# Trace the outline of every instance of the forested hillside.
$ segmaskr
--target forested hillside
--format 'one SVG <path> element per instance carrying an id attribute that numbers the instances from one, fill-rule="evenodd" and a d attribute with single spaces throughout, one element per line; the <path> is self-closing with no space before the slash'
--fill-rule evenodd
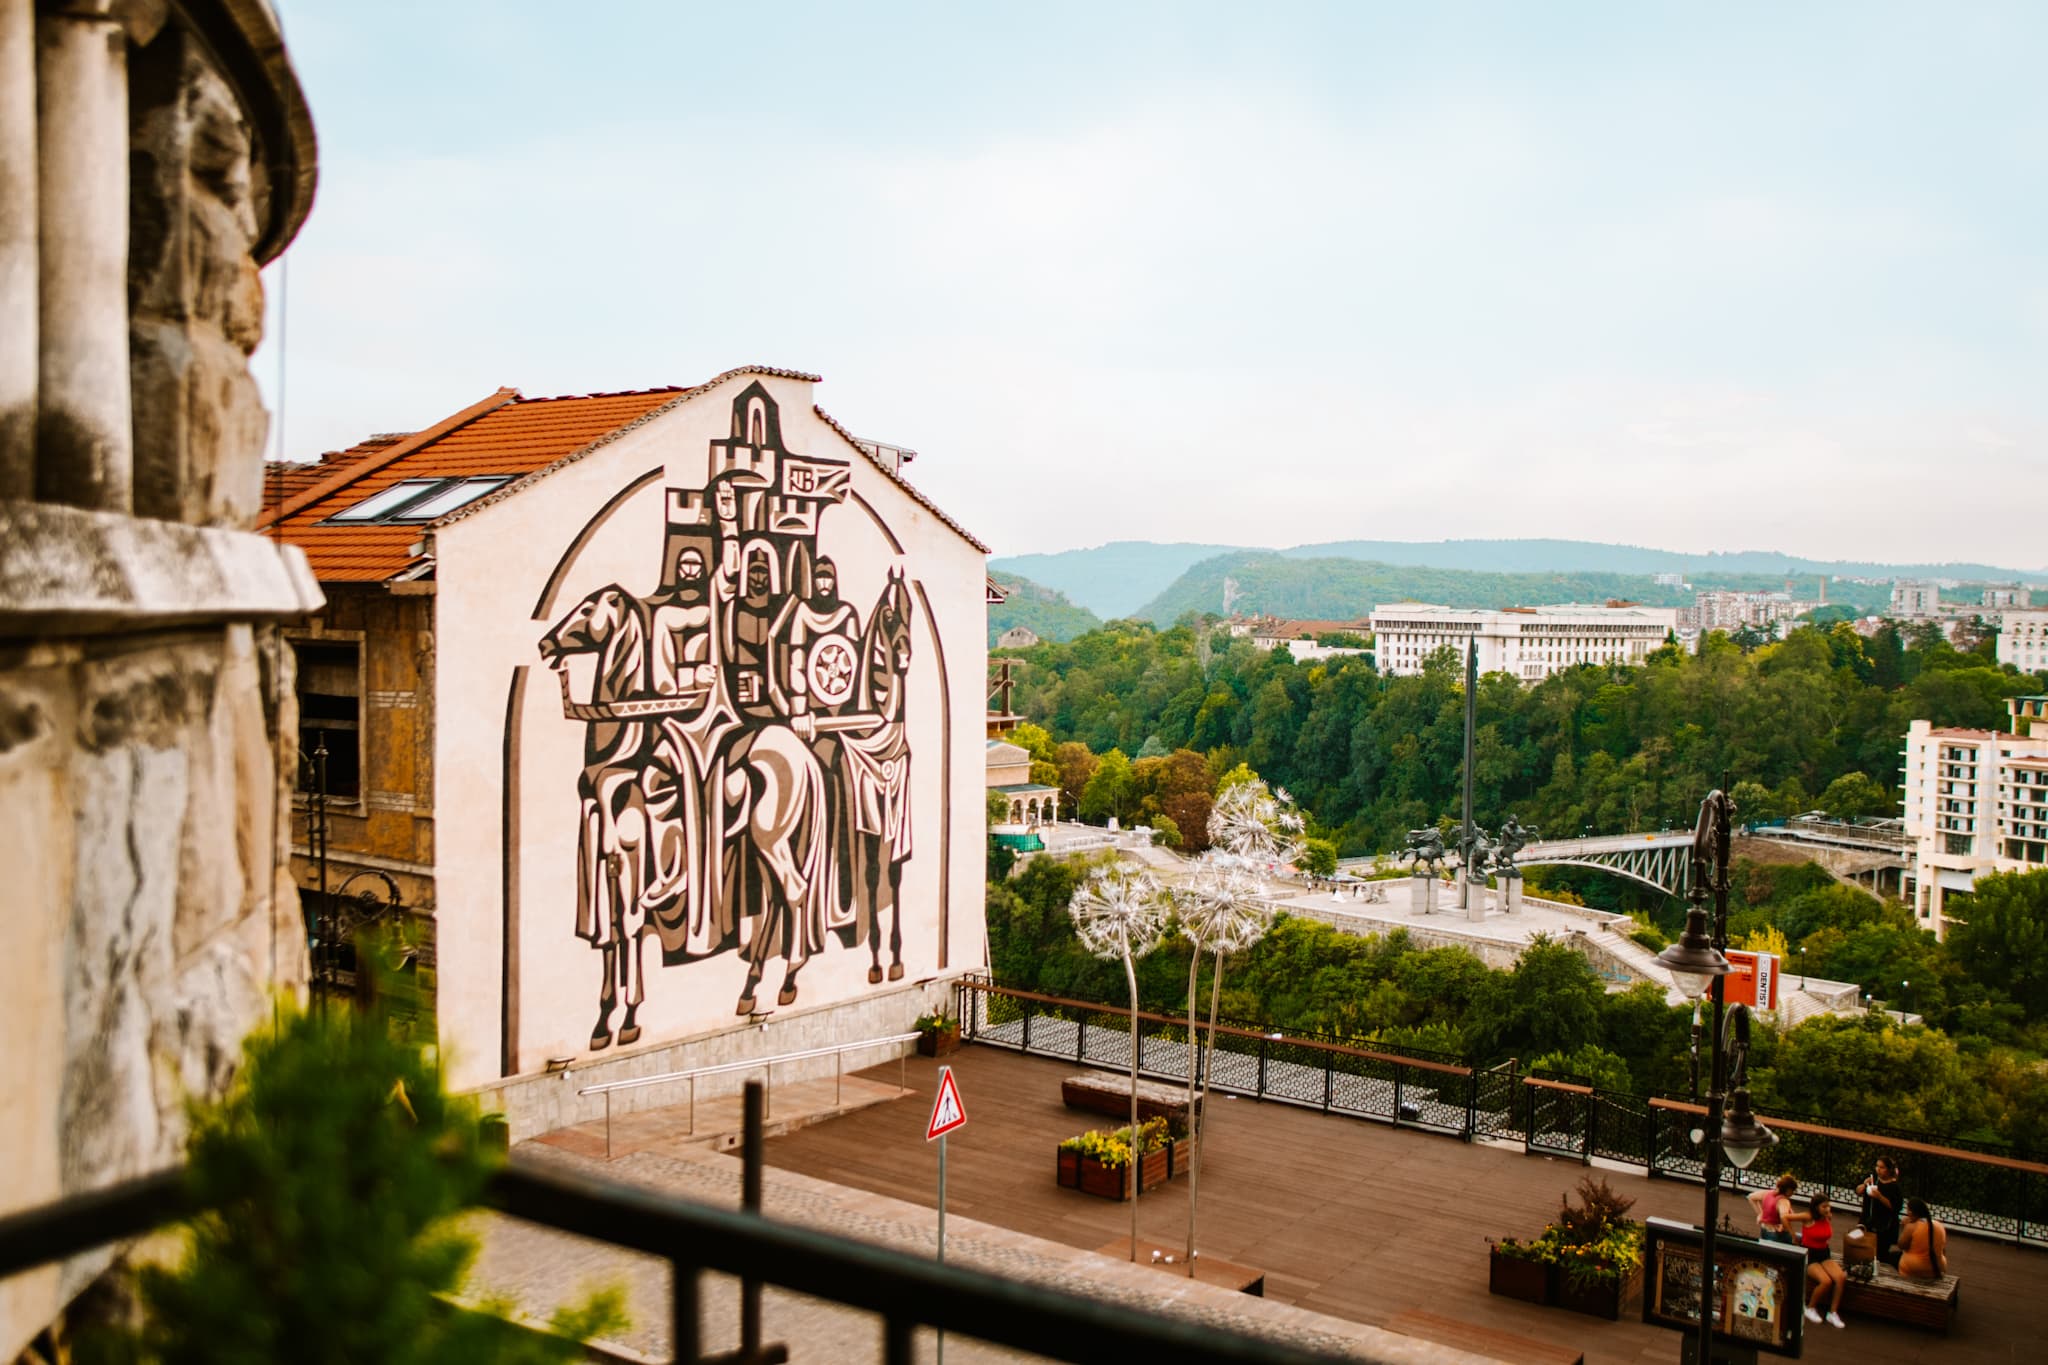
<path id="1" fill-rule="evenodd" d="M 1793 577 L 1802 595 L 1810 595 L 1819 577 L 1843 575 L 1881 581 L 1877 586 L 1831 582 L 1830 600 L 1850 601 L 1868 610 L 1886 601 L 1885 581 L 1898 577 L 1954 579 L 1966 584 L 2048 580 L 2048 566 L 2022 570 L 1970 563 L 1911 565 L 1814 560 L 1767 550 L 1689 554 L 1641 547 L 1555 539 L 1465 540 L 1428 542 L 1353 540 L 1277 548 L 1125 540 L 1091 548 L 1003 557 L 989 562 L 992 573 L 1018 573 L 1062 592 L 1107 620 L 1136 614 L 1168 624 L 1186 610 L 1220 611 L 1220 574 L 1187 593 L 1176 593 L 1174 581 L 1204 561 L 1220 558 L 1364 561 L 1381 567 L 1532 576 L 1565 580 L 1619 579 L 1620 587 L 1601 594 L 1646 600 L 1654 573 L 1679 572 L 1693 585 L 1775 590 Z M 1497 591 L 1472 599 L 1471 605 L 1567 600 L 1557 596 L 1499 595 Z M 1396 585 L 1379 602 L 1411 596 L 1440 602 L 1454 599 Z M 1147 607 L 1170 593 L 1178 598 L 1170 612 Z M 1284 614 L 1312 614 L 1260 603 L 1257 609 Z M 1975 600 L 1976 592 L 1963 589 L 1958 600 Z"/>
<path id="2" fill-rule="evenodd" d="M 1044 640 L 1065 642 L 1098 627 L 1102 624 L 1094 613 L 1069 601 L 1065 594 L 1015 574 L 991 573 L 990 578 L 1006 589 L 1009 594 L 1005 602 L 988 607 L 988 643 L 993 647 L 999 635 L 1015 626 L 1025 626 Z"/>
<path id="3" fill-rule="evenodd" d="M 1667 646 L 1641 667 L 1581 666 L 1526 688 L 1505 674 L 1482 678 L 1478 696 L 1477 815 L 1489 827 L 1508 812 L 1551 832 L 1621 832 L 1692 823 L 1700 798 L 1729 773 L 1747 819 L 1793 814 L 1823 802 L 1836 784 L 1857 775 L 1834 799 L 1889 814 L 1904 731 L 1914 717 L 1941 724 L 2002 728 L 2007 696 L 2048 691 L 2048 679 L 1996 666 L 1990 640 L 1968 654 L 1953 649 L 1935 629 L 1887 625 L 1868 642 L 1839 624 L 1824 631 L 1806 626 L 1749 652 L 1716 633 L 1696 656 Z M 1167 755 L 1190 749 L 1218 773 L 1242 760 L 1270 782 L 1286 786 L 1346 853 L 1394 848 L 1406 830 L 1432 823 L 1456 808 L 1462 758 L 1462 685 L 1457 662 L 1446 650 L 1421 677 L 1383 678 L 1361 656 L 1308 664 L 1211 632 L 1118 621 L 1066 644 L 1045 644 L 1024 653 L 1016 708 L 1060 741 L 1072 741 L 1092 755 Z"/>
<path id="4" fill-rule="evenodd" d="M 1364 616 L 1378 605 L 1408 600 L 1471 608 L 1624 600 L 1671 607 L 1692 605 L 1693 590 L 1657 585 L 1647 575 L 1592 572 L 1498 573 L 1389 564 L 1344 558 L 1303 558 L 1260 551 L 1244 551 L 1216 557 L 1196 564 L 1134 615 L 1166 626 L 1190 613 L 1221 613 L 1223 579 L 1233 578 L 1242 594 L 1235 607 L 1240 612 L 1315 619 L 1346 619 Z M 1851 607 L 1857 615 L 1879 612 L 1888 602 L 1889 586 L 1840 583 L 1829 585 L 1830 603 Z M 1724 588 L 1747 591 L 1779 591 L 1786 585 L 1783 577 L 1723 574 L 1692 579 L 1693 588 Z M 1810 598 L 1818 593 L 1818 581 L 1794 582 L 1795 590 Z"/>

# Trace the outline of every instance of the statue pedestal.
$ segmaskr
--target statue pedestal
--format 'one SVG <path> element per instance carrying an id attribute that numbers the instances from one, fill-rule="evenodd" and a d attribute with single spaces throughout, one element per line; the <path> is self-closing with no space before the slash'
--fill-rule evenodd
<path id="1" fill-rule="evenodd" d="M 1431 876 L 1423 875 L 1411 878 L 1411 908 L 1418 913 L 1433 913 L 1437 910 L 1439 885 L 1437 879 Z"/>
<path id="2" fill-rule="evenodd" d="M 1483 878 L 1469 884 L 1467 888 L 1465 914 L 1469 922 L 1483 922 L 1486 914 L 1488 891 Z"/>
<path id="3" fill-rule="evenodd" d="M 1523 879 L 1518 876 L 1506 876 L 1501 878 L 1502 894 L 1502 903 L 1507 913 L 1515 913 L 1521 910 L 1523 899 Z"/>

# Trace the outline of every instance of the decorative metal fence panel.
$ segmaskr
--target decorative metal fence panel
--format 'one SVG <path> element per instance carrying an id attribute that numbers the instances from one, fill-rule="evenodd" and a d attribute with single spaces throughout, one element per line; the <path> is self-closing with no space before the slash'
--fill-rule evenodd
<path id="1" fill-rule="evenodd" d="M 1517 1140 L 1536 1153 L 1637 1166 L 1653 1177 L 1699 1181 L 1704 1167 L 1693 1132 L 1705 1122 L 1699 1106 L 1531 1079 L 1513 1061 L 1480 1070 L 1414 1049 L 1364 1049 L 1319 1038 L 1265 1033 L 1235 1025 L 1218 1030 L 1212 1047 L 1202 1029 L 1200 1054 L 1214 1090 L 1408 1126 L 1455 1137 Z M 1855 1189 L 1881 1153 L 1899 1162 L 1908 1194 L 1927 1199 L 1935 1215 L 1953 1227 L 2048 1247 L 2048 1164 L 2016 1158 L 1975 1143 L 1886 1130 L 1848 1131 L 1803 1118 L 1765 1114 L 1780 1140 L 1750 1171 L 1729 1170 L 1726 1179 L 1737 1194 L 1767 1186 L 1786 1171 L 1798 1177 L 1802 1195 L 1826 1192 L 1852 1217 L 1861 1205 Z M 1130 1063 L 1130 1013 L 1109 1007 L 1016 991 L 971 979 L 961 982 L 960 1014 L 965 1035 L 980 1042 L 1107 1069 L 1127 1070 Z M 1140 1072 L 1149 1079 L 1185 1083 L 1193 1057 L 1185 1021 L 1141 1013 Z"/>

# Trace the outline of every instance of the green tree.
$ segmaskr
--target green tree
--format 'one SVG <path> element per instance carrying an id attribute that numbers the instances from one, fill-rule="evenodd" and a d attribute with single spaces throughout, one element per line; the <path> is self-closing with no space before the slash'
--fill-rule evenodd
<path id="1" fill-rule="evenodd" d="M 1337 870 L 1338 854 L 1335 844 L 1326 839 L 1310 837 L 1302 840 L 1302 853 L 1296 864 L 1300 870 L 1315 876 L 1333 876 Z"/>
<path id="2" fill-rule="evenodd" d="M 1008 796 L 1000 790 L 991 787 L 987 792 L 985 807 L 987 822 L 992 825 L 1006 822 L 1009 817 L 1010 804 Z"/>
<path id="3" fill-rule="evenodd" d="M 134 1330 L 98 1343 L 104 1359 L 157 1362 L 376 1362 L 565 1361 L 583 1357 L 578 1342 L 622 1323 L 619 1295 L 608 1292 L 555 1316 L 556 1339 L 529 1336 L 490 1314 L 451 1309 L 442 1299 L 458 1288 L 478 1245 L 451 1217 L 476 1202 L 498 1161 L 485 1141 L 473 1103 L 448 1096 L 417 1046 L 396 1040 L 380 1012 L 290 1013 L 246 1043 L 244 1067 L 224 1100 L 193 1106 L 187 1178 L 195 1204 L 211 1210 L 191 1220 L 191 1236 L 179 1263 L 144 1266 L 137 1275 L 144 1317 Z"/>
<path id="4" fill-rule="evenodd" d="M 1826 788 L 1819 799 L 1819 807 L 1837 819 L 1851 820 L 1884 814 L 1895 808 L 1895 804 L 1882 785 L 1861 771 L 1852 771 L 1835 778 Z"/>
<path id="5" fill-rule="evenodd" d="M 1105 821 L 1111 818 L 1121 819 L 1131 798 L 1132 784 L 1132 770 L 1130 761 L 1120 749 L 1112 749 L 1102 756 L 1080 792 L 1079 813 L 1084 820 Z"/>
<path id="6" fill-rule="evenodd" d="M 1569 1052 L 1555 1051 L 1540 1055 L 1528 1064 L 1529 1074 L 1589 1085 L 1604 1091 L 1629 1094 L 1635 1088 L 1630 1069 L 1623 1058 L 1596 1044 L 1586 1043 Z"/>
<path id="7" fill-rule="evenodd" d="M 1834 1125 L 1853 1128 L 1892 1127 L 1950 1136 L 1978 1126 L 1990 1114 L 1984 1092 L 1965 1072 L 1954 1042 L 1941 1033 L 1924 1027 L 1896 1028 L 1887 1015 L 1820 1016 L 1778 1037 L 1768 1065 L 1752 1075 L 1759 1109 L 1777 1108 L 1822 1116 Z"/>
<path id="8" fill-rule="evenodd" d="M 1528 1058 L 1554 1052 L 1571 1052 L 1598 1040 L 1604 985 L 1585 956 L 1563 943 L 1540 934 L 1530 943 L 1510 972 L 1493 974 L 1485 990 L 1474 1003 L 1467 1029 L 1468 1048 L 1476 1056 L 1490 1061 L 1513 1055 Z"/>
<path id="9" fill-rule="evenodd" d="M 1979 878 L 1966 908 L 1967 921 L 1950 928 L 1948 948 L 1962 970 L 1974 979 L 2006 993 L 2033 1020 L 2048 1019 L 2048 869 L 2029 872 L 1995 874 Z"/>

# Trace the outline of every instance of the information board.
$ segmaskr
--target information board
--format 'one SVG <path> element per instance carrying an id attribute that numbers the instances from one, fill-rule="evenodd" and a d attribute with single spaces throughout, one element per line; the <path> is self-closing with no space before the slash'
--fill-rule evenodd
<path id="1" fill-rule="evenodd" d="M 1750 1348 L 1796 1358 L 1801 1356 L 1806 1259 L 1801 1248 L 1722 1233 L 1716 1236 L 1715 1287 L 1708 1307 L 1718 1338 Z M 1645 1223 L 1643 1321 L 1677 1329 L 1697 1332 L 1702 1294 L 1702 1233 L 1697 1227 L 1653 1217 Z"/>

